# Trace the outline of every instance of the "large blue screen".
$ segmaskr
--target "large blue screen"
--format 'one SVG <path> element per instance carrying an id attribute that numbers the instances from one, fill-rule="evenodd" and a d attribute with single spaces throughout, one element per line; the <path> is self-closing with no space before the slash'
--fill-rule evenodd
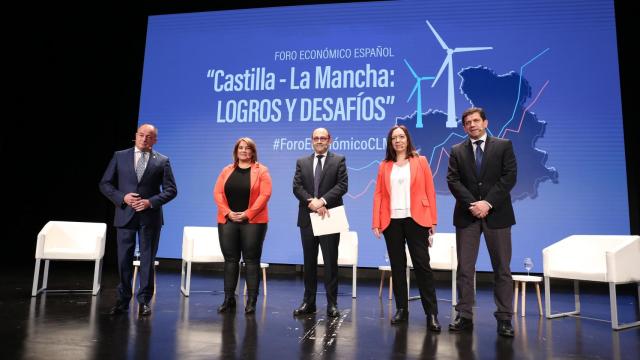
<path id="1" fill-rule="evenodd" d="M 359 266 L 376 266 L 384 264 L 385 244 L 370 233 L 372 200 L 378 163 L 383 159 L 387 132 L 394 123 L 407 124 L 420 152 L 428 158 L 437 183 L 438 232 L 453 232 L 452 215 L 454 201 L 445 182 L 450 147 L 466 138 L 458 119 L 463 110 L 473 105 L 486 108 L 491 135 L 513 140 L 518 162 L 518 182 L 512 193 L 518 223 L 513 227 L 513 271 L 523 271 L 522 258 L 532 257 L 535 271 L 542 272 L 541 249 L 571 234 L 629 234 L 629 218 L 613 1 L 456 1 L 432 0 L 320 5 L 151 16 L 148 25 L 139 121 L 155 123 L 159 130 L 157 150 L 171 157 L 180 195 L 165 207 L 165 222 L 158 257 L 180 258 L 183 226 L 216 226 L 216 207 L 211 193 L 219 171 L 232 160 L 232 147 L 239 137 L 248 136 L 257 141 L 259 160 L 270 168 L 274 186 L 269 208 L 270 220 L 263 255 L 263 262 L 302 264 L 302 251 L 296 222 L 297 202 L 291 191 L 296 158 L 312 153 L 309 137 L 315 127 L 328 127 L 334 138 L 333 151 L 346 155 L 350 187 L 345 199 L 351 229 L 359 233 Z M 482 246 L 477 270 L 491 270 L 487 252 Z"/>

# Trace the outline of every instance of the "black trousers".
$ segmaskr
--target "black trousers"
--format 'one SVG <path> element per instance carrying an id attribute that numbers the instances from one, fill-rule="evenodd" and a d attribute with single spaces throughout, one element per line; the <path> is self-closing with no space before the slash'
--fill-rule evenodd
<path id="1" fill-rule="evenodd" d="M 406 280 L 407 262 L 405 248 L 406 242 L 413 263 L 422 304 L 425 314 L 438 315 L 437 301 L 432 270 L 430 266 L 430 258 L 428 250 L 428 244 L 429 228 L 419 225 L 411 217 L 399 219 L 391 219 L 390 225 L 383 231 L 391 265 L 392 275 L 395 280 L 393 288 L 397 309 L 408 309 L 408 292 Z"/>
<path id="2" fill-rule="evenodd" d="M 304 258 L 303 274 L 305 289 L 303 301 L 314 305 L 316 301 L 317 283 L 317 262 L 319 245 L 323 254 L 324 266 L 324 282 L 327 301 L 327 305 L 337 305 L 338 281 L 338 267 L 337 263 L 338 255 L 338 250 L 340 235 L 336 234 L 317 236 L 313 236 L 312 226 L 300 227 Z"/>
<path id="3" fill-rule="evenodd" d="M 240 223 L 229 221 L 224 224 L 218 223 L 218 229 L 220 245 L 225 260 L 224 267 L 224 290 L 226 296 L 233 296 L 237 285 L 237 281 L 239 273 L 239 262 L 242 257 L 246 267 L 246 274 L 247 292 L 249 296 L 257 296 L 260 282 L 260 262 L 263 244 L 267 229 L 267 223 L 260 224 Z"/>
<path id="4" fill-rule="evenodd" d="M 161 227 L 159 226 L 138 225 L 138 221 L 135 217 L 126 227 L 121 227 L 117 228 L 117 251 L 119 275 L 119 284 L 117 288 L 118 296 L 119 300 L 125 302 L 131 301 L 132 293 L 132 285 L 134 253 L 136 245 L 136 234 L 139 240 L 140 260 L 139 277 L 140 287 L 137 293 L 137 302 L 147 304 L 150 302 L 154 292 L 154 264 L 159 242 Z"/>
<path id="5" fill-rule="evenodd" d="M 510 270 L 510 264 L 512 251 L 511 236 L 511 227 L 493 229 L 488 227 L 485 220 L 479 220 L 464 228 L 456 228 L 456 240 L 458 264 L 457 273 L 457 284 L 459 299 L 456 309 L 462 317 L 472 318 L 473 314 L 472 309 L 474 302 L 474 286 L 473 281 L 475 273 L 475 268 L 479 250 L 480 237 L 483 232 L 490 257 L 494 275 L 494 298 L 497 308 L 494 316 L 499 320 L 511 320 L 513 311 L 513 282 Z"/>

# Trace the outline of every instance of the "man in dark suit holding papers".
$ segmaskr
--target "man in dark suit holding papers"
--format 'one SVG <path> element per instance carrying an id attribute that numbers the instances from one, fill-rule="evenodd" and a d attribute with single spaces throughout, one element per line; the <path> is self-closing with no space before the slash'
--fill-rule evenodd
<path id="1" fill-rule="evenodd" d="M 332 140 L 329 131 L 324 128 L 318 128 L 313 131 L 311 138 L 314 150 L 314 154 L 297 159 L 295 175 L 293 181 L 293 193 L 299 201 L 298 219 L 297 224 L 300 229 L 304 258 L 304 265 L 303 272 L 305 291 L 303 301 L 300 307 L 293 311 L 294 316 L 316 313 L 317 267 L 318 245 L 321 248 L 325 265 L 324 280 L 327 299 L 327 315 L 331 317 L 338 317 L 340 314 L 337 307 L 338 269 L 337 261 L 338 255 L 339 234 L 334 234 L 319 236 L 314 236 L 310 218 L 310 214 L 314 212 L 322 216 L 328 216 L 328 209 L 343 205 L 342 196 L 348 191 L 348 178 L 345 157 L 328 151 Z"/>

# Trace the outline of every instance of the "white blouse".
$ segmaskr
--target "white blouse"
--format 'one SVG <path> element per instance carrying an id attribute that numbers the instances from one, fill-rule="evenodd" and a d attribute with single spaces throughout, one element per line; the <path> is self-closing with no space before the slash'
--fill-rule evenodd
<path id="1" fill-rule="evenodd" d="M 410 208 L 410 183 L 411 177 L 410 168 L 410 164 L 408 161 L 405 165 L 399 166 L 395 163 L 393 166 L 390 177 L 391 187 L 391 218 L 397 218 L 395 219 L 411 217 Z"/>

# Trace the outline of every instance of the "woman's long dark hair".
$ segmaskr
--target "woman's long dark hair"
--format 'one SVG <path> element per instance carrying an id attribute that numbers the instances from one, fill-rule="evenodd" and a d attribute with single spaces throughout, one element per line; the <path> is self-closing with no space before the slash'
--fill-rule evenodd
<path id="1" fill-rule="evenodd" d="M 397 129 L 402 129 L 407 139 L 407 150 L 406 154 L 407 158 L 415 156 L 419 156 L 412 142 L 411 137 L 408 130 L 406 126 L 402 125 L 394 125 L 389 131 L 387 137 L 387 144 L 385 161 L 391 161 L 395 162 L 397 159 L 397 155 L 395 149 L 393 148 L 392 141 L 391 137 L 393 132 Z"/>

